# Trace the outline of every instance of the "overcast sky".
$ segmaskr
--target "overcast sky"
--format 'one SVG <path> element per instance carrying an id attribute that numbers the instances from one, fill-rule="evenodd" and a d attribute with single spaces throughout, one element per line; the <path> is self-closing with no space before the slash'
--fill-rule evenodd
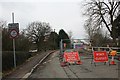
<path id="1" fill-rule="evenodd" d="M 74 39 L 75 38 L 85 38 L 86 36 L 85 31 L 83 26 L 86 18 L 82 14 L 84 10 L 83 7 L 83 1 L 85 0 L 75 0 L 77 1 L 71 0 L 57 0 L 59 1 L 51 0 L 44 0 L 38 1 L 34 0 L 21 0 L 17 1 L 13 0 L 8 1 L 6 0 L 1 0 L 0 5 L 0 20 L 4 20 L 8 22 L 6 23 L 10 23 L 12 22 L 11 15 L 13 11 L 15 15 L 15 22 L 21 23 L 20 24 L 20 29 L 25 29 L 28 24 L 29 23 L 34 21 L 38 21 L 50 23 L 51 27 L 58 33 L 58 32 L 60 29 L 64 29 L 67 32 L 72 31 Z"/>

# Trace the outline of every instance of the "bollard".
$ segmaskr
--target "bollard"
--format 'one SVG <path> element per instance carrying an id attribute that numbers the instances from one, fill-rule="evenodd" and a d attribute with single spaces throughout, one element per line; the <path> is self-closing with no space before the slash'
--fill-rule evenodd
<path id="1" fill-rule="evenodd" d="M 111 59 L 110 65 L 116 65 L 115 61 L 114 60 L 114 56 L 112 56 L 112 61 Z"/>
<path id="2" fill-rule="evenodd" d="M 114 50 L 110 52 L 110 54 L 112 57 L 110 64 L 111 65 L 116 65 L 115 61 L 114 60 L 114 56 L 118 53 Z"/>

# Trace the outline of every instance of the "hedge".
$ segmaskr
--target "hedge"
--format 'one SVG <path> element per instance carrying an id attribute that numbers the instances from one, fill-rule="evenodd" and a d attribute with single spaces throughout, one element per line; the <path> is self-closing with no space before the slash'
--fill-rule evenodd
<path id="1" fill-rule="evenodd" d="M 14 67 L 14 56 L 13 51 L 3 51 L 2 54 L 2 68 L 3 72 L 9 70 L 13 69 Z M 17 51 L 16 54 L 16 64 L 17 66 L 21 64 L 26 61 L 30 56 L 31 58 L 31 54 L 28 52 L 22 52 L 24 51 L 20 52 L 22 51 Z"/>

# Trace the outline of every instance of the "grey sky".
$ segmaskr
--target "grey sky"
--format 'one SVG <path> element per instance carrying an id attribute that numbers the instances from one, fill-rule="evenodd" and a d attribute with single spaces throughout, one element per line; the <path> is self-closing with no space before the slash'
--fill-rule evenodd
<path id="1" fill-rule="evenodd" d="M 67 32 L 71 30 L 73 33 L 73 37 L 76 38 L 85 38 L 85 31 L 83 26 L 84 24 L 85 18 L 82 14 L 82 13 L 84 10 L 82 8 L 82 2 L 84 1 L 77 0 L 76 2 L 72 0 L 68 1 L 58 1 L 56 2 L 53 0 L 50 2 L 46 0 L 44 2 L 42 1 L 37 2 L 33 2 L 33 0 L 30 0 L 29 2 L 26 0 L 23 2 L 4 2 L 6 1 L 2 2 L 1 0 L 0 5 L 0 20 L 4 20 L 8 22 L 8 23 L 12 22 L 11 17 L 11 13 L 14 12 L 15 14 L 15 22 L 19 22 L 20 24 L 20 29 L 24 29 L 28 24 L 29 23 L 35 21 L 47 22 L 50 23 L 51 27 L 56 30 L 57 33 L 60 29 L 64 29 Z"/>

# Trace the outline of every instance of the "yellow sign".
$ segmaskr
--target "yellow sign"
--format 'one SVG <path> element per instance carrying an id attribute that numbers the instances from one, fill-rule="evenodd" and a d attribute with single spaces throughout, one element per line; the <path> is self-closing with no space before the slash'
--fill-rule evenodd
<path id="1" fill-rule="evenodd" d="M 111 57 L 112 56 L 115 56 L 117 53 L 118 52 L 114 50 L 110 52 Z"/>

